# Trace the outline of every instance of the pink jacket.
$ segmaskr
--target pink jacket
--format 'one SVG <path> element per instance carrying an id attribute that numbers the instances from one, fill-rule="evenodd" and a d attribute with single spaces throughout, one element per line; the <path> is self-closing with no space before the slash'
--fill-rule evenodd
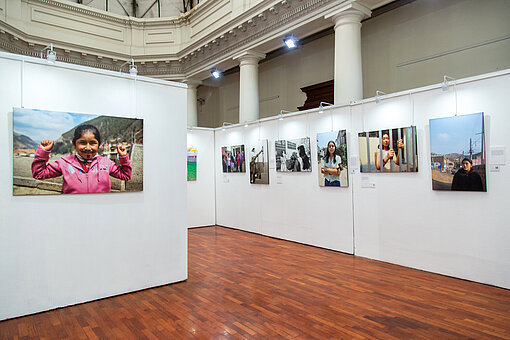
<path id="1" fill-rule="evenodd" d="M 65 156 L 51 164 L 47 164 L 49 159 L 50 151 L 46 151 L 40 147 L 36 151 L 35 157 L 32 163 L 32 174 L 35 179 L 45 179 L 57 177 L 63 174 L 63 193 L 87 193 L 110 192 L 111 188 L 110 175 L 116 178 L 127 181 L 131 178 L 132 170 L 129 155 L 119 157 L 119 162 L 120 166 L 116 165 L 113 161 L 105 157 L 97 156 L 92 162 L 88 173 L 84 172 L 82 165 L 75 155 Z"/>

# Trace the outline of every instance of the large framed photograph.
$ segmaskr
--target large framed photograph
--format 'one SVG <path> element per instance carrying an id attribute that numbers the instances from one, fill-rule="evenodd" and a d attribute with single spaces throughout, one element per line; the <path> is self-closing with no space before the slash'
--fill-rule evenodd
<path id="1" fill-rule="evenodd" d="M 389 172 L 418 172 L 418 166 L 417 141 L 416 126 L 414 126 L 365 132 L 358 133 L 360 160 L 360 171 L 366 173 Z"/>
<path id="2" fill-rule="evenodd" d="M 312 172 L 310 152 L 310 137 L 305 137 L 303 138 L 288 140 L 279 140 L 275 141 L 276 167 L 276 171 L 287 172 Z"/>
<path id="3" fill-rule="evenodd" d="M 484 133 L 484 113 L 474 113 L 476 114 L 463 115 L 429 120 L 430 131 L 432 184 L 433 190 L 460 191 L 486 191 L 486 173 L 485 156 Z"/>
<path id="4" fill-rule="evenodd" d="M 108 116 L 18 108 L 13 108 L 13 195 L 28 195 L 82 193 L 130 192 L 143 190 L 143 120 Z"/>
<path id="5" fill-rule="evenodd" d="M 268 139 L 263 139 L 265 140 L 260 140 L 251 147 L 250 154 L 250 161 L 249 165 L 250 171 L 250 183 L 255 184 L 269 184 L 269 168 L 268 145 Z"/>
<path id="6" fill-rule="evenodd" d="M 346 130 L 338 130 L 340 131 L 335 131 L 320 133 L 317 134 L 317 151 L 319 186 L 336 187 L 348 187 L 348 172 L 347 153 Z"/>
<path id="7" fill-rule="evenodd" d="M 233 172 L 246 172 L 245 155 L 245 149 L 244 145 L 238 145 L 234 146 L 230 146 L 222 147 L 222 168 L 224 173 Z"/>

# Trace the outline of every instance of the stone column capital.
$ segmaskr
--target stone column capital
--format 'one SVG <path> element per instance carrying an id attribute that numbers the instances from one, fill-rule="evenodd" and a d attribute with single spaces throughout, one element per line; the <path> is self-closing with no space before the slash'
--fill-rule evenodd
<path id="1" fill-rule="evenodd" d="M 249 65 L 258 65 L 258 62 L 266 57 L 267 56 L 263 53 L 257 52 L 255 51 L 250 50 L 240 53 L 240 54 L 233 57 L 233 60 L 238 60 L 240 64 L 240 66 Z"/>
<path id="2" fill-rule="evenodd" d="M 331 19 L 335 24 L 335 29 L 341 25 L 350 24 L 360 24 L 362 20 L 367 18 L 371 16 L 371 12 L 370 9 L 360 4 L 354 0 L 352 0 L 347 3 L 340 6 L 332 10 L 332 11 L 323 17 L 326 19 Z"/>

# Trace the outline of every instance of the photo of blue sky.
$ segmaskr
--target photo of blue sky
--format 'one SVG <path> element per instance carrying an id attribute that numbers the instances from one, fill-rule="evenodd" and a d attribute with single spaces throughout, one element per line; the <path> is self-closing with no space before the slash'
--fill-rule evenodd
<path id="1" fill-rule="evenodd" d="M 482 152 L 483 132 L 483 113 L 474 113 L 476 114 L 463 115 L 429 120 L 430 128 L 430 135 L 431 153 L 441 155 L 456 153 L 461 154 L 469 154 L 471 144 L 473 154 Z"/>
<path id="2" fill-rule="evenodd" d="M 92 119 L 98 117 L 98 115 L 81 114 L 66 112 L 51 111 L 31 109 L 21 108 L 13 108 L 13 128 L 15 132 L 28 136 L 38 144 L 41 140 L 56 140 L 64 133 L 70 130 L 76 126 L 84 122 Z"/>

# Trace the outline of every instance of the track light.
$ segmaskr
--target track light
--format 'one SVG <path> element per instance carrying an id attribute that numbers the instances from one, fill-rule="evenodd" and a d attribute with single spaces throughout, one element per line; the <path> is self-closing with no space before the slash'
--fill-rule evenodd
<path id="1" fill-rule="evenodd" d="M 378 90 L 376 92 L 376 96 L 375 101 L 376 103 L 380 103 L 381 101 L 381 99 L 380 95 L 386 95 L 386 93 Z"/>
<path id="2" fill-rule="evenodd" d="M 323 109 L 324 107 L 325 106 L 333 106 L 333 104 L 327 102 L 323 102 L 321 101 L 319 106 L 319 110 L 318 113 L 321 114 L 325 111 Z"/>
<path id="3" fill-rule="evenodd" d="M 134 60 L 132 57 L 131 61 L 127 61 L 120 66 L 119 72 L 122 72 L 122 69 L 124 65 L 130 64 L 129 69 L 129 74 L 132 76 L 136 76 L 137 74 L 137 67 L 134 62 Z"/>
<path id="4" fill-rule="evenodd" d="M 283 40 L 287 48 L 291 49 L 297 47 L 297 44 L 298 40 L 292 35 L 285 37 Z"/>
<path id="5" fill-rule="evenodd" d="M 216 79 L 217 79 L 221 77 L 221 71 L 217 69 L 214 69 L 211 71 L 211 75 Z"/>
<path id="6" fill-rule="evenodd" d="M 51 42 L 50 44 L 45 47 L 45 48 L 41 50 L 40 55 L 41 58 L 43 58 L 43 55 L 44 51 L 48 51 L 46 53 L 46 60 L 50 63 L 55 63 L 56 59 L 56 53 L 53 48 L 53 44 Z"/>
<path id="7" fill-rule="evenodd" d="M 443 80 L 442 85 L 442 89 L 443 91 L 447 91 L 449 89 L 449 85 L 448 80 L 453 81 L 457 80 L 453 78 L 446 75 L 445 74 Z"/>

